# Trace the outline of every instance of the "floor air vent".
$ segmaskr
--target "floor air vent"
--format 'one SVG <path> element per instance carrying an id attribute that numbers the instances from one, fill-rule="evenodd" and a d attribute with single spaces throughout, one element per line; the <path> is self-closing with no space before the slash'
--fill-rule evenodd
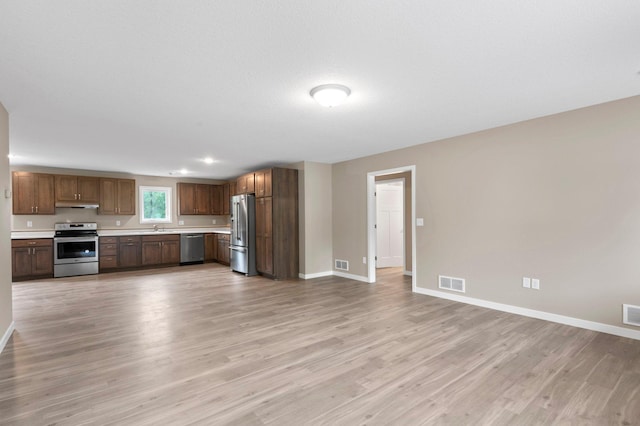
<path id="1" fill-rule="evenodd" d="M 348 271 L 349 269 L 349 262 L 345 260 L 340 260 L 336 259 L 335 262 L 335 269 L 340 270 Z"/>
<path id="2" fill-rule="evenodd" d="M 461 278 L 450 277 L 446 276 L 439 275 L 439 288 L 444 289 L 460 292 L 465 292 L 465 280 Z"/>
<path id="3" fill-rule="evenodd" d="M 640 326 L 640 306 L 635 306 L 631 305 L 623 304 L 623 323 L 629 325 Z"/>

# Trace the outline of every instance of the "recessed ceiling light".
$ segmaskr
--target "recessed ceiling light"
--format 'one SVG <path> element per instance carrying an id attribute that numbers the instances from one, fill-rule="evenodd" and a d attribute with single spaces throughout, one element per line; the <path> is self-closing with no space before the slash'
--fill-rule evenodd
<path id="1" fill-rule="evenodd" d="M 344 102 L 351 92 L 349 88 L 343 85 L 335 84 L 324 84 L 311 89 L 310 94 L 320 105 L 328 107 L 338 106 Z"/>
<path id="2" fill-rule="evenodd" d="M 8 156 L 6 156 L 10 159 L 14 159 L 18 157 L 17 156 L 13 154 L 8 154 Z"/>
<path id="3" fill-rule="evenodd" d="M 209 157 L 205 157 L 203 161 L 207 164 L 212 164 L 214 162 L 213 158 Z"/>
<path id="4" fill-rule="evenodd" d="M 189 173 L 189 171 L 188 170 L 183 168 L 183 169 L 171 171 L 170 170 L 169 175 L 185 175 Z"/>

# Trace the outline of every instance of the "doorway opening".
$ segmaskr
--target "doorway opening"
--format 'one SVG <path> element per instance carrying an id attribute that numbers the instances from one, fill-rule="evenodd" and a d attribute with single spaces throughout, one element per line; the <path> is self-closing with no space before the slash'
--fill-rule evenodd
<path id="1" fill-rule="evenodd" d="M 376 270 L 387 266 L 396 268 L 404 274 L 411 276 L 412 288 L 415 292 L 417 277 L 416 269 L 415 185 L 415 165 L 367 173 L 368 255 L 368 283 L 376 283 Z"/>

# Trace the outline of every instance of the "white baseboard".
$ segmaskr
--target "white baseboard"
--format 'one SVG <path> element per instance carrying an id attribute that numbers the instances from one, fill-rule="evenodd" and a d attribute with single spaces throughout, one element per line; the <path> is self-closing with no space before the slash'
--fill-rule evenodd
<path id="1" fill-rule="evenodd" d="M 626 328 L 570 317 L 531 309 L 473 298 L 444 292 L 416 287 L 414 290 L 417 293 L 464 303 L 515 314 L 562 324 L 623 337 L 640 340 L 640 331 L 633 330 Z"/>
<path id="2" fill-rule="evenodd" d="M 412 276 L 412 271 L 411 271 L 406 270 L 402 273 L 406 276 Z"/>
<path id="3" fill-rule="evenodd" d="M 369 281 L 368 277 L 364 276 L 362 276 L 346 273 L 339 271 L 335 271 L 334 269 L 333 274 L 333 275 L 341 277 L 358 281 L 369 283 Z"/>
<path id="4" fill-rule="evenodd" d="M 305 274 L 299 273 L 299 278 L 307 280 L 307 279 L 311 279 L 324 277 L 333 275 L 333 271 L 326 271 L 322 272 L 309 274 Z"/>
<path id="5" fill-rule="evenodd" d="M 12 321 L 1 339 L 0 340 L 0 352 L 1 354 L 5 346 L 12 334 L 15 329 L 15 323 Z"/>

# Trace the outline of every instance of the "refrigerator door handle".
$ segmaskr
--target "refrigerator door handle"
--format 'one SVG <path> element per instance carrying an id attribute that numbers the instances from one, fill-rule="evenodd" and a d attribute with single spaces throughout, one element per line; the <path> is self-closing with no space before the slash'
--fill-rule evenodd
<path id="1" fill-rule="evenodd" d="M 235 224 L 236 228 L 236 236 L 237 240 L 241 241 L 242 240 L 241 235 L 239 231 L 239 220 L 236 220 Z M 238 203 L 237 202 L 235 206 L 236 208 L 236 218 L 239 218 L 240 216 L 240 204 Z"/>
<path id="2" fill-rule="evenodd" d="M 230 246 L 230 250 L 234 251 L 243 252 L 243 253 L 247 251 L 248 250 L 244 247 L 242 247 Z"/>

